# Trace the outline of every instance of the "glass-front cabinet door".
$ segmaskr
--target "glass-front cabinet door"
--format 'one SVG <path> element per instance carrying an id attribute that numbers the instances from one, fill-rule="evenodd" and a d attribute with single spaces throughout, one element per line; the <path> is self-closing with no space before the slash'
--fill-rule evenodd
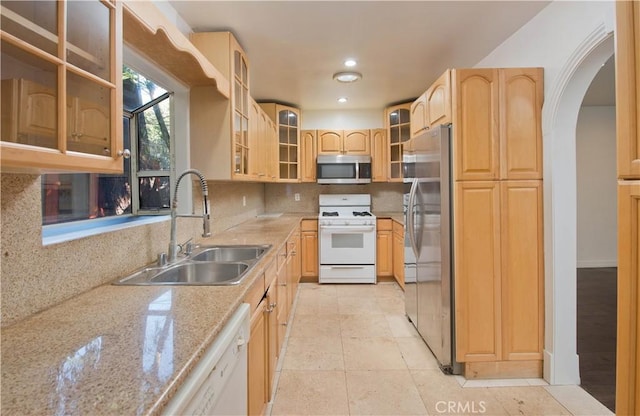
<path id="1" fill-rule="evenodd" d="M 246 57 L 239 49 L 234 50 L 233 68 L 234 76 L 232 97 L 234 104 L 234 118 L 233 122 L 234 134 L 234 175 L 240 175 L 244 176 L 249 175 L 249 154 L 250 150 L 249 143 L 249 83 L 248 66 Z"/>
<path id="2" fill-rule="evenodd" d="M 387 135 L 389 139 L 389 181 L 394 182 L 401 182 L 403 177 L 402 170 L 403 145 L 410 137 L 410 112 L 411 102 L 390 107 L 386 109 Z"/>
<path id="3" fill-rule="evenodd" d="M 123 168 L 121 83 L 122 75 L 122 6 L 118 1 L 0 1 L 1 13 L 0 35 L 1 41 L 1 112 L 2 120 L 1 143 L 3 171 L 21 170 L 44 171 L 51 169 L 69 171 L 102 172 L 121 172 Z"/>
<path id="4" fill-rule="evenodd" d="M 277 113 L 278 117 L 279 156 L 279 178 L 282 180 L 298 180 L 298 174 L 299 126 L 298 121 L 299 115 L 294 109 L 286 108 L 279 108 Z"/>
<path id="5" fill-rule="evenodd" d="M 296 108 L 275 103 L 270 102 L 259 104 L 266 114 L 273 120 L 276 125 L 277 133 L 277 169 L 278 173 L 277 182 L 299 182 L 301 174 L 300 153 L 300 110 Z"/>

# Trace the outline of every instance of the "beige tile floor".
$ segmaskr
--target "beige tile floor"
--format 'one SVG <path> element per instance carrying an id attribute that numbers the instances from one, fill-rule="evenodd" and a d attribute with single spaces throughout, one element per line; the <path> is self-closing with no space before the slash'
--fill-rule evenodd
<path id="1" fill-rule="evenodd" d="M 277 388 L 266 413 L 273 415 L 527 415 L 535 416 L 576 415 L 606 415 L 613 414 L 578 386 L 549 386 L 542 380 L 493 380 L 485 382 L 444 375 L 439 369 L 435 359 L 404 314 L 404 294 L 396 283 L 380 283 L 376 285 L 322 285 L 307 283 L 300 284 L 292 318 L 276 377 Z"/>

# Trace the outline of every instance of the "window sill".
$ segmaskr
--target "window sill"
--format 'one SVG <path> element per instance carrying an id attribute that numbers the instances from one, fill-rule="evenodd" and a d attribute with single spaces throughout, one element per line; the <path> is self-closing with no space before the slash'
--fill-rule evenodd
<path id="1" fill-rule="evenodd" d="M 151 216 L 123 216 L 72 222 L 63 224 L 47 225 L 42 227 L 42 242 L 43 246 L 47 246 L 101 234 L 138 226 L 162 222 L 170 219 L 170 215 L 155 215 Z"/>

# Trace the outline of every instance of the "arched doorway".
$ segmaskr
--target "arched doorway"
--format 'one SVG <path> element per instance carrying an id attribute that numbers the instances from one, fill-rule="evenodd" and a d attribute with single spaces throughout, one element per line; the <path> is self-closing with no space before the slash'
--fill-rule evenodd
<path id="1" fill-rule="evenodd" d="M 600 27 L 581 43 L 564 65 L 549 96 L 545 100 L 543 115 L 545 199 L 545 341 L 544 378 L 551 384 L 580 384 L 579 363 L 577 352 L 577 322 L 576 307 L 577 287 L 576 280 L 577 250 L 576 151 L 576 124 L 582 101 L 589 86 L 601 67 L 614 53 L 613 34 Z"/>

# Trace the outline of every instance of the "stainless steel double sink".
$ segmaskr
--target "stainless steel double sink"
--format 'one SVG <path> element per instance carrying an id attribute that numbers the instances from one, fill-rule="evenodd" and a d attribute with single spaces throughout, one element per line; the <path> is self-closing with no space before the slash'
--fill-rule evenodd
<path id="1" fill-rule="evenodd" d="M 118 285 L 238 285 L 252 268 L 270 249 L 272 245 L 205 245 L 197 246 L 191 254 L 172 264 L 155 267 L 146 267 L 114 283 Z"/>

